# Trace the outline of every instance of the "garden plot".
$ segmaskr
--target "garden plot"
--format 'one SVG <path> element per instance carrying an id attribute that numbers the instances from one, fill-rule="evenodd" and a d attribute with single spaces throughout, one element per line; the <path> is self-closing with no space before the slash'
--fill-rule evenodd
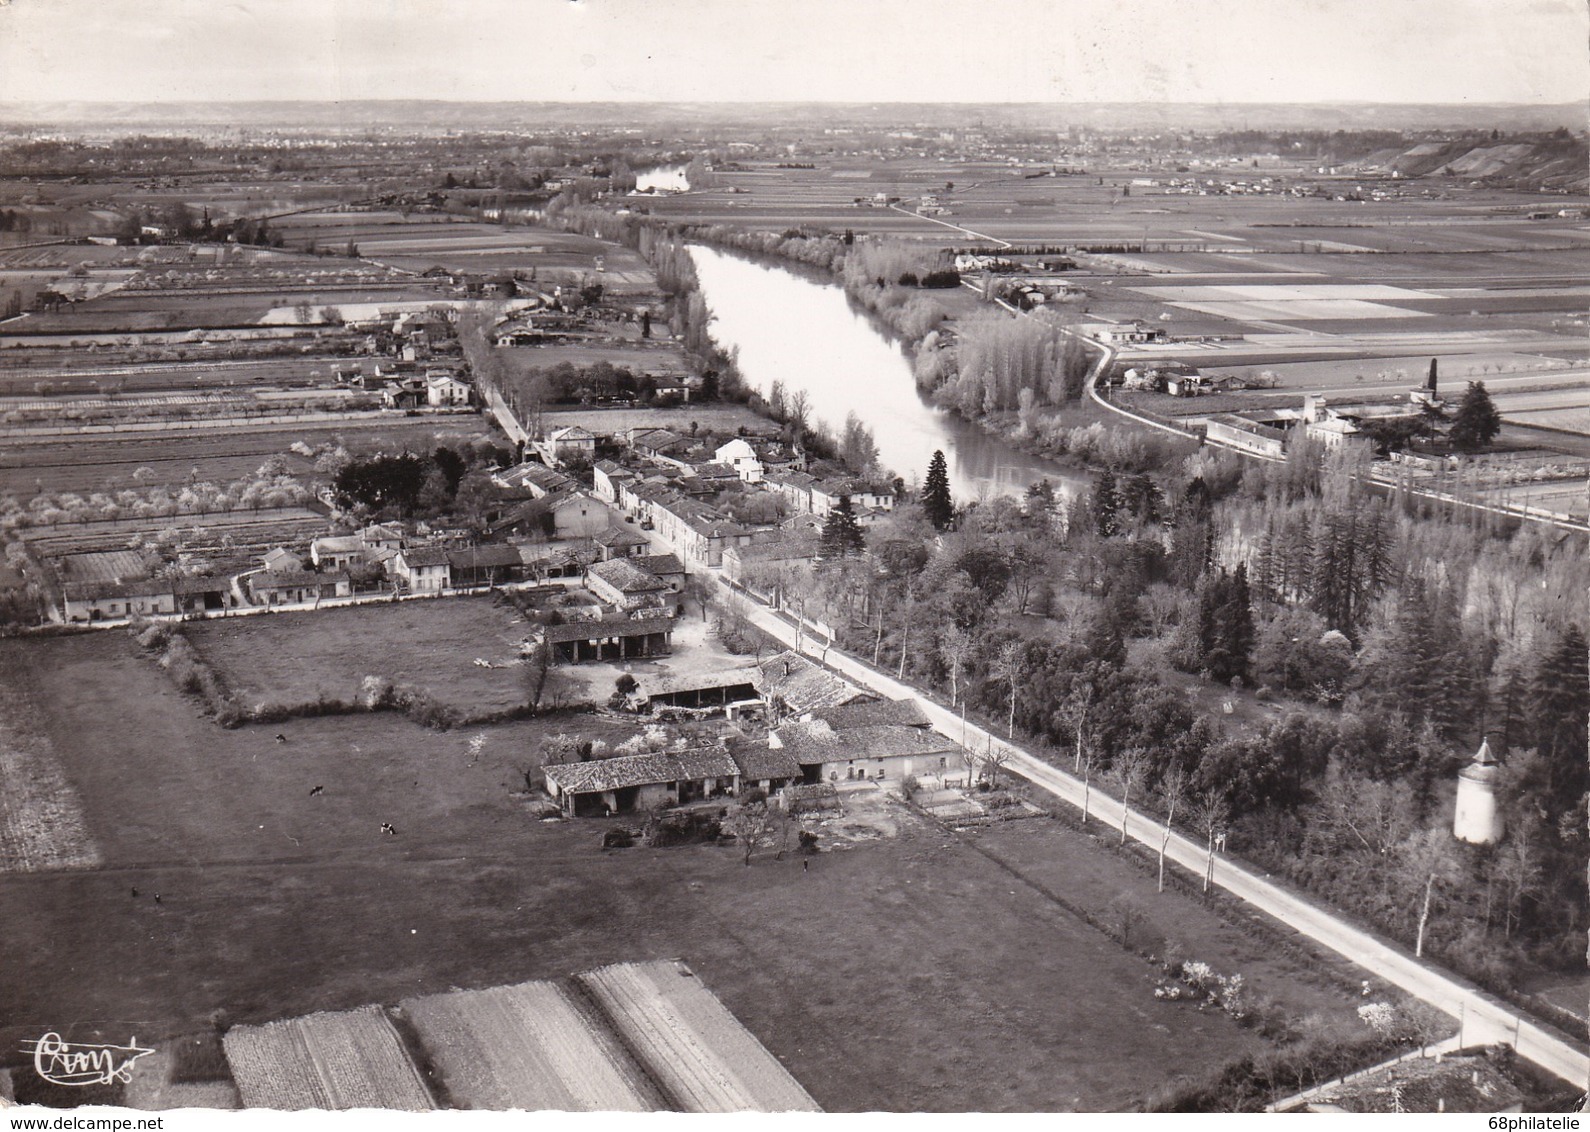
<path id="1" fill-rule="evenodd" d="M 552 982 L 534 982 L 475 991 L 461 991 L 404 1000 L 401 1006 L 442 1075 L 450 1098 L 459 1106 L 477 1110 L 654 1111 L 666 1107 L 659 1092 L 610 1031 L 588 1008 L 583 1011 L 568 990 Z"/>
<path id="2" fill-rule="evenodd" d="M 259 1026 L 238 1026 L 227 1032 L 224 1041 L 226 1056 L 245 1106 L 280 1110 L 380 1108 L 423 1112 L 437 1108 L 389 1019 L 379 1007 L 371 1006 L 341 1013 L 320 1013 Z"/>
<path id="3" fill-rule="evenodd" d="M 691 1112 L 741 1112 L 819 1111 L 819 1107 L 801 1085 L 683 964 L 674 960 L 609 966 L 578 976 L 581 982 L 613 1022 L 620 1035 L 681 1109 Z"/>
<path id="4" fill-rule="evenodd" d="M 78 795 L 63 773 L 55 757 L 51 741 L 31 717 L 37 711 L 22 687 L 23 674 L 13 671 L 0 677 L 0 873 L 90 868 L 101 864 L 100 851 L 88 832 Z"/>

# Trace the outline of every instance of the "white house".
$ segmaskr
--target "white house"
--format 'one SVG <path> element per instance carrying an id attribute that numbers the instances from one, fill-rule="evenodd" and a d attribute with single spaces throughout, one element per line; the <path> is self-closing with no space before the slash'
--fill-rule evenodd
<path id="1" fill-rule="evenodd" d="M 741 480 L 748 485 L 761 482 L 764 472 L 764 468 L 754 448 L 744 438 L 735 438 L 721 446 L 715 451 L 713 462 L 731 467 L 737 472 Z"/>
<path id="2" fill-rule="evenodd" d="M 433 407 L 469 406 L 471 397 L 471 386 L 450 373 L 443 371 L 430 373 L 426 378 L 427 392 L 427 403 Z"/>

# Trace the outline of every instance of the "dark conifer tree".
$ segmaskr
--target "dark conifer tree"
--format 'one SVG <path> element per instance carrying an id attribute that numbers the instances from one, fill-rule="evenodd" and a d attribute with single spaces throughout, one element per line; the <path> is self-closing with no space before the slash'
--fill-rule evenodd
<path id="1" fill-rule="evenodd" d="M 1448 434 L 1449 439 L 1454 446 L 1465 451 L 1474 451 L 1490 443 L 1501 429 L 1501 418 L 1482 382 L 1470 382 L 1459 404 Z"/>
<path id="2" fill-rule="evenodd" d="M 1090 506 L 1095 531 L 1100 537 L 1108 538 L 1120 532 L 1119 510 L 1121 502 L 1114 474 L 1108 468 L 1099 473 L 1092 490 Z"/>
<path id="3" fill-rule="evenodd" d="M 862 553 L 865 546 L 864 536 L 853 510 L 851 498 L 848 494 L 843 494 L 836 505 L 828 512 L 820 539 L 820 555 L 826 561 Z"/>
<path id="4" fill-rule="evenodd" d="M 942 531 L 948 528 L 954 518 L 954 508 L 949 485 L 946 460 L 942 450 L 936 450 L 931 459 L 923 489 L 922 500 L 926 516 L 935 528 Z"/>

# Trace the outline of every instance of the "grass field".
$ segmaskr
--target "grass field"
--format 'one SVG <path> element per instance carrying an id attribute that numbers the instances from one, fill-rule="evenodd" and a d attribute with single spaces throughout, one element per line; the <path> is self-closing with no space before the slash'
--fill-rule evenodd
<path id="1" fill-rule="evenodd" d="M 245 704 L 303 704 L 322 698 L 355 701 L 364 676 L 383 676 L 399 688 L 428 691 L 438 702 L 483 715 L 516 707 L 526 702 L 525 669 L 516 662 L 525 629 L 514 624 L 517 614 L 487 597 L 401 603 L 203 622 L 188 627 L 186 633 Z M 477 658 L 508 667 L 488 668 L 474 664 Z"/>
<path id="2" fill-rule="evenodd" d="M 0 1048 L 15 1050 L 34 1023 L 89 1019 L 157 1041 L 213 1021 L 249 1023 L 466 988 L 553 977 L 603 964 L 681 956 L 828 1110 L 1034 1110 L 1122 1107 L 1155 1083 L 1257 1047 L 1260 1039 L 1225 1018 L 1156 1003 L 1151 968 L 952 834 L 905 814 L 899 837 L 821 856 L 806 874 L 794 860 L 741 865 L 738 855 L 715 848 L 599 852 L 600 823 L 542 824 L 527 820 L 512 792 L 540 737 L 553 730 L 601 731 L 599 719 L 528 721 L 488 729 L 481 759 L 471 763 L 464 734 L 429 732 L 393 715 L 333 717 L 224 732 L 212 726 L 119 632 L 0 645 L 0 673 L 37 704 L 106 867 L 0 878 L 0 937 L 11 960 L 0 969 Z M 1174 931 L 1183 914 L 1170 896 L 1149 911 L 1162 930 Z M 1074 868 L 1076 847 L 1055 825 L 1054 857 Z M 1224 970 L 1235 968 L 1212 949 L 1201 957 Z"/>

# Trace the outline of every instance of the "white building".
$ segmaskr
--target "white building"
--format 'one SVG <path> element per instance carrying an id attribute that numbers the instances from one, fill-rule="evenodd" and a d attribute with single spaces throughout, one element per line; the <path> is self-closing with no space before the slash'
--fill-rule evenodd
<path id="1" fill-rule="evenodd" d="M 1503 824 L 1495 796 L 1496 780 L 1500 772 L 1500 765 L 1485 739 L 1470 764 L 1459 773 L 1454 818 L 1454 834 L 1457 839 L 1473 844 L 1494 844 L 1502 837 Z"/>
<path id="2" fill-rule="evenodd" d="M 761 482 L 764 472 L 763 466 L 753 447 L 744 439 L 736 438 L 719 447 L 714 454 L 714 462 L 734 468 L 743 482 L 747 484 L 753 484 Z"/>

